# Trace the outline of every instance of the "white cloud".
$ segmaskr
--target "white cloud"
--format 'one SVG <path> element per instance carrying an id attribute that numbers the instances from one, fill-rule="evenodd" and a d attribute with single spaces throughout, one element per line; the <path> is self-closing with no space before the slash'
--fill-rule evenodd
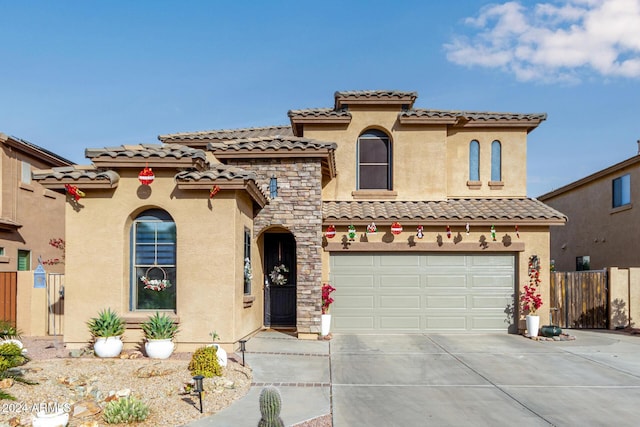
<path id="1" fill-rule="evenodd" d="M 586 75 L 595 73 L 607 77 L 640 78 L 640 0 L 554 0 L 546 3 L 539 3 L 532 7 L 527 7 L 516 1 L 489 5 L 481 9 L 477 16 L 465 19 L 464 23 L 472 29 L 471 34 L 457 36 L 444 46 L 449 61 L 461 65 L 500 69 L 514 74 L 518 80 L 529 81 L 533 80 L 551 82 L 557 81 L 576 82 Z"/>

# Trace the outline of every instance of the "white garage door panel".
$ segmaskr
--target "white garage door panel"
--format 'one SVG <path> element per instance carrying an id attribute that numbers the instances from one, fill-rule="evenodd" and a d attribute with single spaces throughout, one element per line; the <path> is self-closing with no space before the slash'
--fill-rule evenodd
<path id="1" fill-rule="evenodd" d="M 336 332 L 359 332 L 363 333 L 388 332 L 507 332 L 512 322 L 507 313 L 514 303 L 515 275 L 515 256 L 511 254 L 463 254 L 341 253 L 331 255 L 331 281 L 337 290 L 333 295 L 335 302 L 330 309 L 333 315 L 332 330 Z"/>

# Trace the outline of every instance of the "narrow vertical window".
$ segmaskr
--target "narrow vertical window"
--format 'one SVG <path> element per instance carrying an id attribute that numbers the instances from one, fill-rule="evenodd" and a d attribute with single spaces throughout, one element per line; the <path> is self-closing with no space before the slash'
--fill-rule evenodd
<path id="1" fill-rule="evenodd" d="M 358 163 L 358 189 L 375 189 L 392 190 L 392 183 L 391 160 L 392 159 L 390 141 L 388 136 L 383 132 L 376 130 L 371 130 L 362 134 L 358 139 L 358 153 L 357 157 Z"/>
<path id="2" fill-rule="evenodd" d="M 502 181 L 501 170 L 501 143 L 497 140 L 492 142 L 491 149 L 491 181 L 498 182 Z"/>
<path id="3" fill-rule="evenodd" d="M 614 208 L 627 205 L 631 203 L 630 196 L 630 176 L 631 175 L 627 174 L 613 180 L 612 183 L 613 188 L 612 207 Z"/>
<path id="4" fill-rule="evenodd" d="M 26 250 L 18 250 L 17 269 L 19 271 L 27 271 L 31 269 L 31 255 L 30 251 Z"/>
<path id="5" fill-rule="evenodd" d="M 273 175 L 270 179 L 269 187 L 270 197 L 272 199 L 277 197 L 278 195 L 278 189 L 277 178 Z"/>
<path id="6" fill-rule="evenodd" d="M 246 295 L 251 294 L 252 266 L 251 261 L 251 233 L 249 229 L 245 227 L 244 232 L 244 294 Z"/>
<path id="7" fill-rule="evenodd" d="M 469 181 L 480 181 L 479 169 L 480 165 L 479 156 L 480 152 L 479 142 L 476 140 L 471 140 L 469 148 Z"/>
<path id="8" fill-rule="evenodd" d="M 31 177 L 32 179 L 31 170 L 31 165 L 29 162 L 23 161 L 21 163 L 21 182 L 27 184 L 31 184 Z"/>
<path id="9" fill-rule="evenodd" d="M 144 212 L 135 219 L 132 228 L 132 262 L 133 266 L 132 289 L 132 310 L 153 310 L 157 309 L 176 310 L 176 226 L 169 214 L 163 210 L 153 209 Z"/>

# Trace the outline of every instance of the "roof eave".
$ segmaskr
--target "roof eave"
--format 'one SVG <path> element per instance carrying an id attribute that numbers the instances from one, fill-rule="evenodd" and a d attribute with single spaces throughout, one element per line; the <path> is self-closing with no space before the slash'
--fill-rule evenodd
<path id="1" fill-rule="evenodd" d="M 376 218 L 372 217 L 347 219 L 349 218 L 343 218 L 327 217 L 323 219 L 323 225 L 340 225 L 344 226 L 353 225 L 367 225 L 374 221 L 377 225 L 382 226 L 390 225 L 396 221 L 400 222 L 404 225 L 443 226 L 459 226 L 464 227 L 467 223 L 471 226 L 512 226 L 516 225 L 521 226 L 554 226 L 565 225 L 567 219 L 540 219 L 538 220 L 529 218 L 525 219 L 470 219 L 466 218 L 447 220 L 448 219 L 422 218 Z"/>
<path id="2" fill-rule="evenodd" d="M 147 167 L 161 169 L 165 169 L 176 168 L 180 169 L 189 168 L 195 168 L 198 170 L 205 170 L 207 164 L 205 160 L 199 158 L 185 157 L 180 159 L 174 158 L 162 158 L 152 157 L 150 158 L 136 157 L 125 158 L 102 156 L 100 157 L 89 158 L 97 168 L 102 168 L 113 169 L 118 168 L 122 169 L 127 168 L 142 168 Z"/>
<path id="3" fill-rule="evenodd" d="M 83 190 L 88 189 L 112 189 L 118 187 L 118 182 L 113 182 L 107 179 L 95 180 L 88 178 L 83 178 L 75 179 L 70 177 L 59 179 L 51 177 L 38 180 L 38 182 L 45 188 L 52 190 L 65 190 L 65 184 L 75 185 L 79 187 Z"/>
<path id="4" fill-rule="evenodd" d="M 203 179 L 195 181 L 196 180 L 176 180 L 178 189 L 183 190 L 205 190 L 210 191 L 212 187 L 217 185 L 222 190 L 242 190 L 246 191 L 255 203 L 262 209 L 268 202 L 266 196 L 262 193 L 253 180 L 239 178 L 237 179 Z"/>

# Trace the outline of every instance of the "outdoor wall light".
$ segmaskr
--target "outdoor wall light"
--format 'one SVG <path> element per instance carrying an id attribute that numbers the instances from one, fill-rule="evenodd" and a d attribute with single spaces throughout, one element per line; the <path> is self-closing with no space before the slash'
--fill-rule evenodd
<path id="1" fill-rule="evenodd" d="M 203 394 L 203 380 L 204 376 L 202 375 L 197 375 L 193 377 L 194 383 L 194 392 L 198 393 L 199 397 L 200 407 L 200 412 L 203 413 L 202 392 Z"/>
<path id="2" fill-rule="evenodd" d="M 239 340 L 240 346 L 240 350 L 242 353 L 242 362 L 243 368 L 245 365 L 245 358 L 246 344 L 246 340 Z"/>

